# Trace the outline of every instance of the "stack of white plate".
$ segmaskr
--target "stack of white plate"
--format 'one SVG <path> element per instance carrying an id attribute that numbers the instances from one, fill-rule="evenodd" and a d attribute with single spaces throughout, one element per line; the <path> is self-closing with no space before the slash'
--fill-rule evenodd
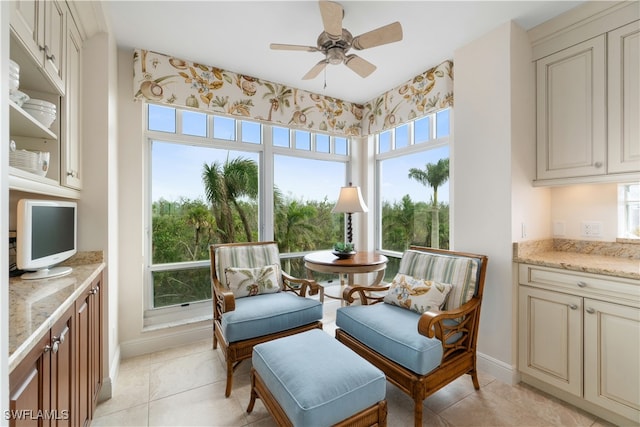
<path id="1" fill-rule="evenodd" d="M 50 152 L 34 152 L 21 149 L 10 151 L 10 157 L 9 162 L 11 166 L 36 174 L 40 176 L 44 176 L 47 174 L 50 157 Z"/>
<path id="2" fill-rule="evenodd" d="M 18 89 L 19 87 L 20 67 L 17 63 L 10 59 L 9 68 L 9 83 L 10 93 Z"/>
<path id="3" fill-rule="evenodd" d="M 24 102 L 22 108 L 33 117 L 47 128 L 49 128 L 56 119 L 56 105 L 50 102 L 44 100 L 34 99 L 29 99 Z"/>

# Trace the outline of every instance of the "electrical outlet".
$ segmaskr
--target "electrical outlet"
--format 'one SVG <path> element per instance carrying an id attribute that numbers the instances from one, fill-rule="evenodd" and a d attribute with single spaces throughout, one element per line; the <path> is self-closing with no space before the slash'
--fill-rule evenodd
<path id="1" fill-rule="evenodd" d="M 581 222 L 581 233 L 583 237 L 602 237 L 602 222 L 588 221 L 590 222 Z"/>

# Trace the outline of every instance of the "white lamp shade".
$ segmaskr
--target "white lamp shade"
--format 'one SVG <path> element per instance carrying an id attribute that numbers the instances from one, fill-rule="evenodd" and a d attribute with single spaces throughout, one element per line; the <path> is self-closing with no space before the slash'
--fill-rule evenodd
<path id="1" fill-rule="evenodd" d="M 341 188 L 338 200 L 331 213 L 345 213 L 368 212 L 368 209 L 363 200 L 361 192 L 359 187 L 350 186 L 346 187 L 341 187 Z"/>

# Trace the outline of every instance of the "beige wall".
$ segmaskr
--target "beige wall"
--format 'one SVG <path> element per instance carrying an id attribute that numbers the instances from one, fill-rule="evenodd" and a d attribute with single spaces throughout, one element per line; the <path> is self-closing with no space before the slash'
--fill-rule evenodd
<path id="1" fill-rule="evenodd" d="M 516 292 L 513 280 L 512 242 L 520 239 L 520 234 L 514 235 L 520 222 L 526 222 L 533 237 L 547 237 L 549 212 L 546 192 L 534 190 L 531 186 L 534 161 L 532 155 L 534 148 L 534 99 L 532 94 L 534 82 L 530 45 L 526 33 L 514 23 L 506 23 L 455 52 L 455 110 L 452 151 L 452 173 L 453 249 L 487 254 L 489 259 L 478 346 L 480 368 L 506 382 L 514 382 L 516 378 L 516 336 L 515 332 Z"/>
<path id="2" fill-rule="evenodd" d="M 618 210 L 617 191 L 618 184 L 611 183 L 609 184 L 577 185 L 555 188 L 551 189 L 551 207 L 550 220 L 552 224 L 556 221 L 564 222 L 565 232 L 564 236 L 556 236 L 570 239 L 587 240 L 616 241 L 618 222 L 617 214 Z M 581 225 L 582 221 L 594 221 L 602 223 L 602 238 L 588 238 L 581 235 Z"/>
<path id="3" fill-rule="evenodd" d="M 117 192 L 119 199 L 119 218 L 118 237 L 119 259 L 118 331 L 121 355 L 124 358 L 177 346 L 199 339 L 211 336 L 212 326 L 210 321 L 161 329 L 144 329 L 144 241 L 145 237 L 144 222 L 144 207 L 146 179 L 145 174 L 144 142 L 142 131 L 144 127 L 142 109 L 144 103 L 134 101 L 132 96 L 133 78 L 133 51 L 120 49 L 117 54 L 118 64 L 118 178 Z"/>

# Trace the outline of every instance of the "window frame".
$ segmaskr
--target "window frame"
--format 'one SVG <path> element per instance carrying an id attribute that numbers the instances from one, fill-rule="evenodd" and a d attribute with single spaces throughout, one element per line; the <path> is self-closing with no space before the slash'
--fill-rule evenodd
<path id="1" fill-rule="evenodd" d="M 152 141 L 157 141 L 226 150 L 258 153 L 259 181 L 258 222 L 259 240 L 272 240 L 274 236 L 273 190 L 274 186 L 274 159 L 276 155 L 345 163 L 345 184 L 350 180 L 352 139 L 343 136 L 274 124 L 211 112 L 207 112 L 206 136 L 197 136 L 183 133 L 183 111 L 203 113 L 199 111 L 179 106 L 170 106 L 148 102 L 143 102 L 144 175 L 144 262 L 143 295 L 144 330 L 160 329 L 168 324 L 185 324 L 212 319 L 211 299 L 161 307 L 154 307 L 153 273 L 160 271 L 176 271 L 195 268 L 207 268 L 210 264 L 209 260 L 153 264 L 151 259 L 152 237 Z M 149 130 L 149 105 L 175 109 L 175 132 Z M 235 140 L 217 139 L 213 137 L 214 116 L 235 120 Z M 242 122 L 253 122 L 260 125 L 260 143 L 242 141 Z M 273 146 L 272 127 L 285 128 L 289 130 L 289 147 Z M 296 131 L 310 132 L 310 149 L 298 149 L 295 142 Z M 329 136 L 329 152 L 316 152 L 316 137 L 320 134 Z M 346 141 L 346 154 L 336 154 L 336 138 Z M 306 253 L 281 253 L 282 259 L 302 257 Z"/>
<path id="2" fill-rule="evenodd" d="M 631 205 L 636 205 L 640 203 L 640 197 L 637 199 L 630 199 L 628 196 L 629 191 L 626 189 L 631 186 L 640 186 L 640 183 L 636 182 L 627 182 L 618 184 L 618 234 L 617 232 L 618 239 L 630 240 L 634 242 L 640 240 L 640 236 L 633 234 L 631 230 L 629 230 L 629 212 Z M 637 225 L 640 229 L 640 224 Z"/>
<path id="3" fill-rule="evenodd" d="M 380 154 L 379 138 L 383 131 L 374 136 L 374 172 L 373 174 L 375 178 L 374 191 L 375 220 L 374 224 L 374 245 L 375 251 L 391 258 L 399 260 L 402 256 L 402 252 L 382 249 L 382 189 L 381 162 L 385 160 L 392 159 L 441 148 L 447 146 L 451 148 L 450 140 L 451 136 L 451 125 L 453 118 L 453 108 L 445 108 L 423 116 L 418 117 L 408 122 L 402 123 L 395 127 L 388 129 L 384 132 L 391 131 L 390 142 L 390 149 Z M 449 131 L 447 135 L 439 138 L 436 137 L 437 133 L 437 114 L 449 109 L 448 121 L 449 125 Z M 429 125 L 429 140 L 424 140 L 416 141 L 415 122 L 428 119 Z M 395 129 L 406 125 L 409 125 L 408 132 L 409 141 L 407 146 L 396 148 L 395 133 Z M 385 278 L 392 277 L 397 273 L 395 271 L 385 272 Z M 450 218 L 453 218 L 451 203 L 449 209 Z M 449 150 L 450 154 L 451 159 L 451 150 Z M 451 180 L 451 171 L 450 176 L 449 180 Z"/>

